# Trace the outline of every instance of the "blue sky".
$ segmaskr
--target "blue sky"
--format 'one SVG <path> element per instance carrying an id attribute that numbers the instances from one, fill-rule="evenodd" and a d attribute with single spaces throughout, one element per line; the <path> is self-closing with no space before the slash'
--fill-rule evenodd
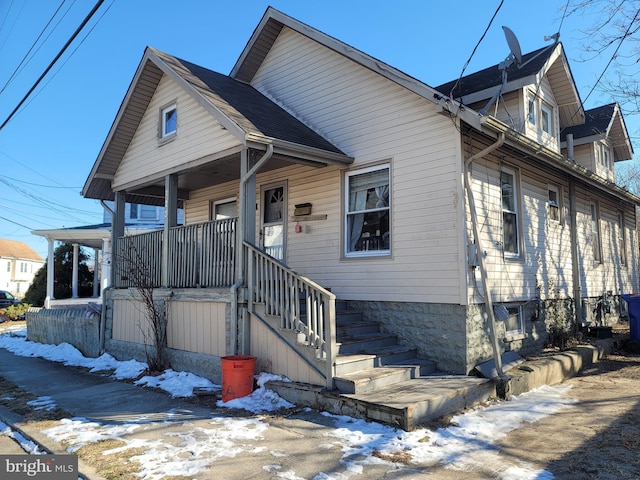
<path id="1" fill-rule="evenodd" d="M 218 72 L 228 74 L 268 6 L 272 6 L 433 86 L 457 78 L 500 4 L 500 0 L 464 0 L 456 2 L 417 0 L 376 1 L 352 0 L 310 2 L 299 0 L 174 1 L 162 0 L 106 0 L 98 12 L 19 111 L 0 133 L 0 237 L 26 242 L 45 258 L 48 249 L 45 240 L 30 233 L 34 229 L 50 229 L 102 222 L 102 208 L 97 201 L 82 198 L 80 192 L 105 139 L 145 49 L 148 45 Z M 85 0 L 63 3 L 59 12 L 11 83 L 7 82 L 63 0 L 3 0 L 0 5 L 0 124 L 5 120 L 96 3 Z M 559 31 L 566 0 L 540 0 L 527 9 L 523 0 L 505 0 L 490 28 L 467 67 L 467 74 L 503 61 L 509 52 L 501 26 L 505 25 L 515 31 L 524 54 L 545 45 L 544 37 Z M 593 22 L 597 12 L 584 16 L 571 16 L 563 21 L 560 33 L 581 96 L 584 100 L 609 58 L 585 59 L 581 31 Z M 609 98 L 596 92 L 586 102 L 587 109 L 609 102 Z M 625 118 L 631 137 L 638 135 L 634 117 Z"/>

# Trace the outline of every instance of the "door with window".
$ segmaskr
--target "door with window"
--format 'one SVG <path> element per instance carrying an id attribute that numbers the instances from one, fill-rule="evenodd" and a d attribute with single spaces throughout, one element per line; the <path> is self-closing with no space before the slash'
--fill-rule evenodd
<path id="1" fill-rule="evenodd" d="M 280 184 L 263 186 L 261 190 L 261 219 L 260 244 L 267 254 L 279 260 L 284 261 L 285 257 L 286 239 L 287 198 L 287 191 L 285 182 Z"/>

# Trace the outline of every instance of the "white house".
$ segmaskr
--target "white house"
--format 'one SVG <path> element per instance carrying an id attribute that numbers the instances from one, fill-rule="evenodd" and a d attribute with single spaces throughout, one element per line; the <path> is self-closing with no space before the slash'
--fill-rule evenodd
<path id="1" fill-rule="evenodd" d="M 395 369 L 413 377 L 432 369 L 464 375 L 491 358 L 499 367 L 504 351 L 535 352 L 549 341 L 549 331 L 563 310 L 572 329 L 617 318 L 620 294 L 637 290 L 638 247 L 635 229 L 638 197 L 615 185 L 611 164 L 631 158 L 632 150 L 619 108 L 610 108 L 609 127 L 590 136 L 577 131 L 587 120 L 562 44 L 554 43 L 516 59 L 508 68 L 493 67 L 435 88 L 276 10 L 268 8 L 229 75 L 221 74 L 148 47 L 82 191 L 85 198 L 114 199 L 113 245 L 120 259 L 133 249 L 140 254 L 167 312 L 171 361 L 220 381 L 220 357 L 240 353 L 256 355 L 260 369 L 282 374 L 295 381 L 343 391 L 360 388 L 373 369 L 400 362 L 420 366 Z M 117 356 L 141 355 L 144 340 L 129 271 L 124 264 L 114 266 L 113 289 L 108 291 L 105 348 Z M 126 202 L 165 206 L 167 221 L 162 232 L 124 239 Z M 184 208 L 184 226 L 177 227 L 177 209 Z"/>
<path id="2" fill-rule="evenodd" d="M 9 291 L 17 297 L 21 298 L 30 286 L 36 273 L 44 263 L 43 259 L 30 247 L 26 243 L 7 239 L 0 239 L 0 289 Z"/>

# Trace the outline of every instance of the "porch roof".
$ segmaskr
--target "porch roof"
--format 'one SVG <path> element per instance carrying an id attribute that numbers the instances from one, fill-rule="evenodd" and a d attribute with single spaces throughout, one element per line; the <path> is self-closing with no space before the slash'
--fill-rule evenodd
<path id="1" fill-rule="evenodd" d="M 113 199 L 111 183 L 120 164 L 162 77 L 167 75 L 187 92 L 219 122 L 246 146 L 262 146 L 273 143 L 275 164 L 281 166 L 283 161 L 290 163 L 298 159 L 320 166 L 331 164 L 349 164 L 354 160 L 313 130 L 250 85 L 235 79 L 207 69 L 152 48 L 148 46 L 97 159 L 85 183 L 82 193 L 86 198 Z M 229 170 L 222 175 L 225 179 L 239 171 L 238 155 L 216 165 L 215 170 L 219 171 L 222 166 Z M 145 200 L 145 191 L 128 195 L 128 200 L 140 203 L 157 203 L 157 195 L 152 193 Z M 192 181 L 186 180 L 185 185 L 194 186 Z"/>
<path id="2" fill-rule="evenodd" d="M 79 245 L 94 248 L 102 249 L 104 240 L 111 241 L 111 223 L 103 223 L 101 224 L 89 225 L 74 227 L 55 229 L 46 229 L 34 230 L 30 233 L 55 241 L 59 241 L 67 243 L 76 243 Z M 125 224 L 127 235 L 134 235 L 164 228 L 163 225 L 155 225 Z"/>

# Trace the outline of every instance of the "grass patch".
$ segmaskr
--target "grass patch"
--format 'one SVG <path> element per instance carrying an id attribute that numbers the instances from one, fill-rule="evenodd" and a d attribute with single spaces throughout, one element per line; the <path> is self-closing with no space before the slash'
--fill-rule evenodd
<path id="1" fill-rule="evenodd" d="M 71 416 L 70 413 L 58 407 L 50 409 L 37 409 L 37 406 L 27 404 L 39 398 L 6 379 L 0 376 L 0 404 L 12 411 L 22 416 L 27 422 L 32 421 L 57 420 Z"/>

